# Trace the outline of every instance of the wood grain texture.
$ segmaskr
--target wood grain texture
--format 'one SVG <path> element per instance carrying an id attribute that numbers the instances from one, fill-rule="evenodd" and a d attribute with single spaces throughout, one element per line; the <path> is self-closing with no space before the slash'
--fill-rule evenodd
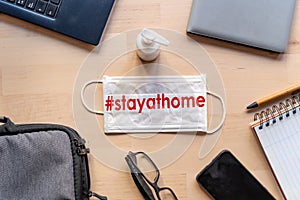
<path id="1" fill-rule="evenodd" d="M 298 0 L 296 8 L 288 47 L 285 53 L 279 54 L 217 40 L 195 36 L 191 36 L 203 46 L 214 62 L 223 80 L 226 92 L 227 114 L 222 133 L 217 143 L 211 152 L 203 159 L 198 158 L 199 149 L 206 136 L 198 135 L 192 144 L 181 157 L 171 164 L 161 170 L 162 186 L 166 185 L 174 189 L 179 198 L 188 200 L 199 199 L 210 199 L 207 195 L 197 184 L 195 180 L 196 174 L 205 166 L 223 149 L 230 149 L 240 160 L 278 200 L 281 197 L 269 167 L 258 142 L 248 124 L 252 121 L 255 110 L 248 113 L 245 108 L 250 103 L 260 97 L 299 82 L 300 72 L 300 3 Z M 74 83 L 81 65 L 94 47 L 63 35 L 48 30 L 1 13 L 0 18 L 0 114 L 8 116 L 16 123 L 30 123 L 35 122 L 64 124 L 76 128 L 73 116 L 72 98 Z M 138 0 L 126 0 L 124 1 L 117 1 L 103 39 L 107 39 L 121 32 L 148 27 L 154 27 L 172 30 L 185 34 L 186 26 L 188 21 L 192 0 Z M 92 190 L 108 196 L 112 200 L 137 200 L 142 198 L 129 173 L 109 168 L 91 154 L 90 159 Z M 117 135 L 108 139 L 115 145 L 126 150 L 136 150 L 144 148 L 151 151 L 156 149 L 156 141 L 163 143 L 173 139 L 173 135 L 159 135 L 148 141 L 137 142 L 128 135 Z M 176 64 L 186 65 L 186 63 L 170 58 L 161 61 L 176 65 L 177 69 L 184 74 L 194 74 L 194 71 L 187 71 Z M 131 59 L 120 59 L 116 63 L 131 66 L 139 62 L 135 55 L 129 55 Z M 115 66 L 108 72 L 112 74 L 123 74 L 128 68 L 118 70 Z"/>

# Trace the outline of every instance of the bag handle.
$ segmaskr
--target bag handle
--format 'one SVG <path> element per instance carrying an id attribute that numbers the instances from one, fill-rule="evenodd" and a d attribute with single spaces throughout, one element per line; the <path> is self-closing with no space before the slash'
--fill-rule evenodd
<path id="1" fill-rule="evenodd" d="M 3 125 L 0 125 L 0 135 L 4 133 L 12 133 L 17 132 L 17 128 L 16 126 L 8 117 L 4 116 L 0 116 L 0 123 L 3 123 Z"/>
<path id="2" fill-rule="evenodd" d="M 101 200 L 107 200 L 107 197 L 105 196 L 100 195 L 94 192 L 89 191 L 91 192 L 89 192 L 89 197 L 95 197 Z"/>

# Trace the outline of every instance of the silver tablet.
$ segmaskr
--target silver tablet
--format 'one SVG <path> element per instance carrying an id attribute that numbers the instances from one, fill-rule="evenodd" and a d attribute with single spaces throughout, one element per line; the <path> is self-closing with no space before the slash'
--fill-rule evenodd
<path id="1" fill-rule="evenodd" d="M 277 52 L 284 52 L 288 44 L 288 43 L 295 4 L 296 0 L 193 0 L 193 3 L 187 28 L 187 32 L 220 39 L 269 50 Z"/>

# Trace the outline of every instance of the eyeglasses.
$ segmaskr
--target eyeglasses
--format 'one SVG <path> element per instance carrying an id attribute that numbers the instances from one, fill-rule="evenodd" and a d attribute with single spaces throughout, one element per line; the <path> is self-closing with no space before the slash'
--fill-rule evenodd
<path id="1" fill-rule="evenodd" d="M 130 151 L 126 157 L 125 158 L 126 161 L 131 171 L 131 174 L 134 181 L 139 190 L 145 199 L 146 200 L 178 200 L 178 199 L 172 189 L 168 187 L 159 187 L 158 185 L 158 181 L 160 176 L 160 172 L 155 164 L 148 155 L 143 152 L 138 152 L 134 153 Z M 155 197 L 153 194 L 153 189 L 155 193 Z M 152 189 L 148 186 L 151 185 Z"/>

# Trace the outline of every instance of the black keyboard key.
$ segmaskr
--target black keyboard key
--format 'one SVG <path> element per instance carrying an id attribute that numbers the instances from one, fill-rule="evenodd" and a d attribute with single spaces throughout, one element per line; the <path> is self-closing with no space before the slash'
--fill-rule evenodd
<path id="1" fill-rule="evenodd" d="M 14 0 L 7 0 L 8 2 L 13 3 L 16 1 Z"/>
<path id="2" fill-rule="evenodd" d="M 28 0 L 26 4 L 26 8 L 33 10 L 35 8 L 37 1 L 38 0 Z"/>
<path id="3" fill-rule="evenodd" d="M 36 9 L 36 11 L 40 13 L 44 13 L 47 5 L 47 2 L 40 0 L 37 2 Z"/>
<path id="4" fill-rule="evenodd" d="M 58 6 L 57 6 L 53 4 L 49 4 L 46 9 L 46 15 L 51 16 L 49 17 L 54 17 L 56 13 Z"/>
<path id="5" fill-rule="evenodd" d="M 57 4 L 57 6 L 60 2 L 60 0 L 51 0 L 51 3 Z"/>
<path id="6" fill-rule="evenodd" d="M 26 1 L 27 0 L 17 0 L 16 3 L 17 5 L 24 6 Z"/>

